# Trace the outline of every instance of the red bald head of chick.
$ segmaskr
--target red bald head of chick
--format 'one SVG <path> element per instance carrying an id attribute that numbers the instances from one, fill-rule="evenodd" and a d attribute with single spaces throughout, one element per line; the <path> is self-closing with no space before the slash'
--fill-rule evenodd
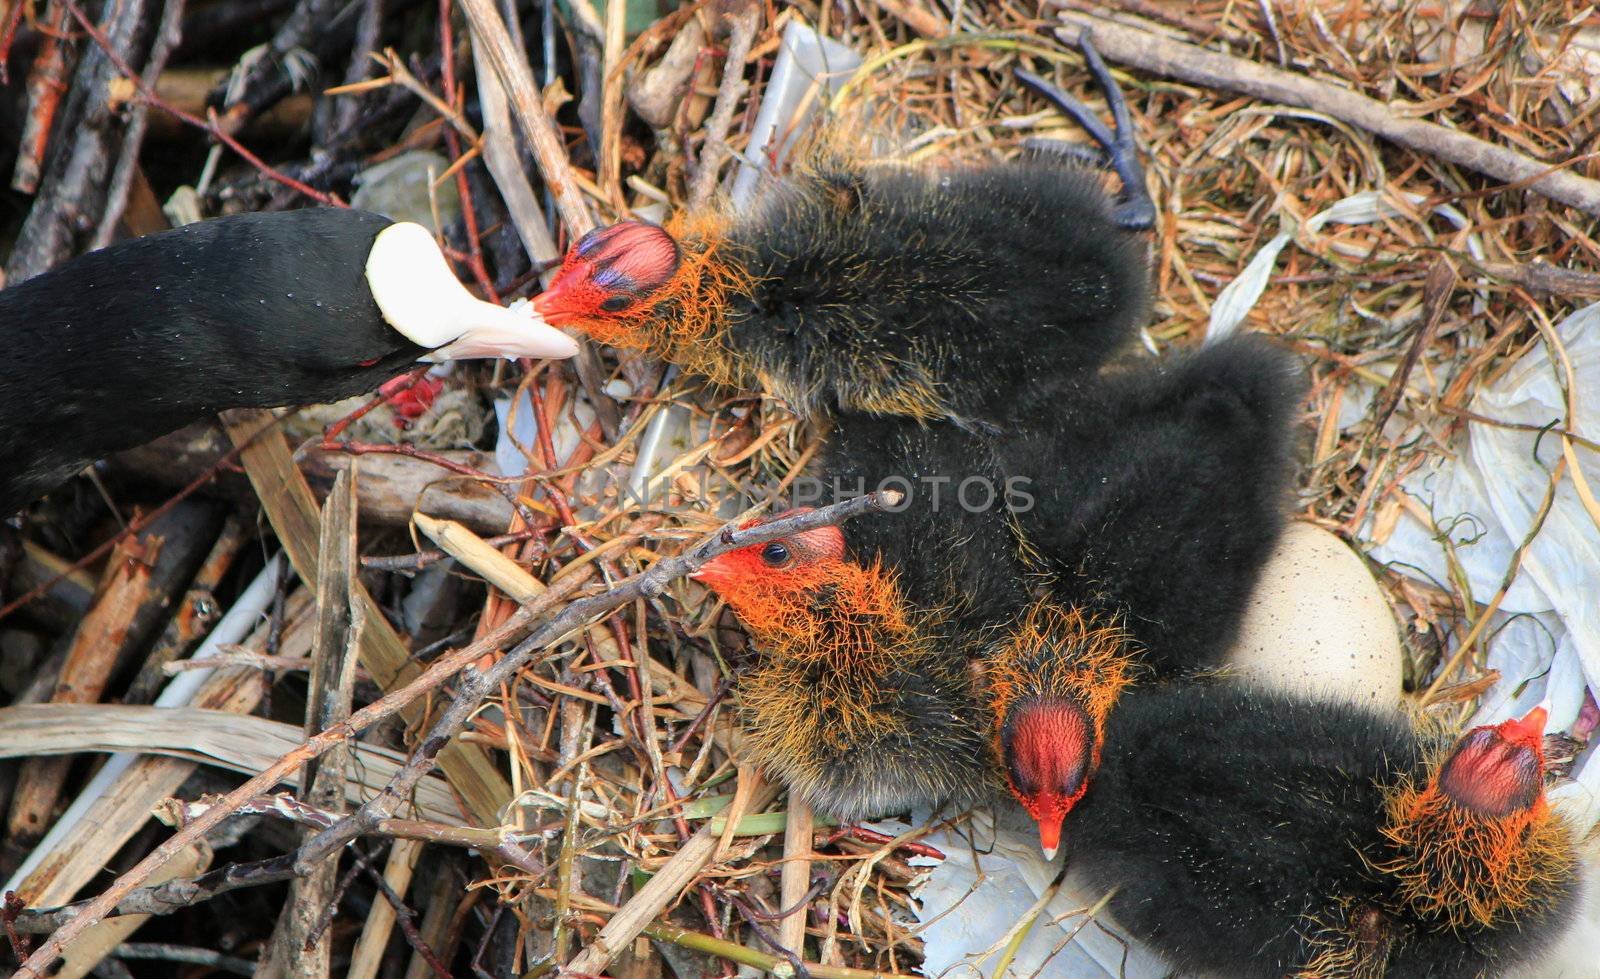
<path id="1" fill-rule="evenodd" d="M 573 324 L 588 327 L 630 317 L 642 311 L 652 298 L 672 281 L 679 269 L 681 258 L 679 246 L 671 234 L 659 226 L 641 220 L 627 220 L 589 232 L 570 248 L 558 273 L 546 290 L 532 301 L 535 309 L 552 326 Z"/>
<path id="2" fill-rule="evenodd" d="M 1063 820 L 1088 789 L 1100 759 L 1106 718 L 1132 675 L 1134 661 L 1127 633 L 1115 622 L 1097 620 L 1078 609 L 1041 602 L 1030 608 L 1018 627 L 985 658 L 984 669 L 994 727 L 994 746 L 1012 794 L 1038 825 L 1041 846 L 1047 858 L 1053 858 L 1060 844 Z"/>
<path id="3" fill-rule="evenodd" d="M 1087 790 L 1090 772 L 1096 766 L 1101 746 L 1090 717 L 1074 701 L 1031 698 L 1009 712 L 1001 730 L 1000 743 L 1008 786 L 1016 799 L 1038 824 L 1041 848 L 1047 860 L 1053 859 L 1059 847 L 1063 820 Z"/>
<path id="4" fill-rule="evenodd" d="M 1542 795 L 1543 765 L 1543 734 L 1548 712 L 1540 706 L 1521 719 L 1508 720 L 1500 724 L 1475 728 L 1460 740 L 1442 765 L 1437 779 L 1439 790 L 1458 805 L 1487 818 L 1502 818 L 1533 808 Z"/>

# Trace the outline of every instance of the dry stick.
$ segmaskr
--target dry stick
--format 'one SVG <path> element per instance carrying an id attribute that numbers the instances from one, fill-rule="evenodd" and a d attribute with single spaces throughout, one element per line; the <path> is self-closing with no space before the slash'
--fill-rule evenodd
<path id="1" fill-rule="evenodd" d="M 127 205 L 134 176 L 138 170 L 142 147 L 148 125 L 150 103 L 142 99 L 134 99 L 127 112 L 127 123 L 122 144 L 108 184 L 100 219 L 89 245 L 89 250 L 99 249 L 111 244 Z M 171 54 L 180 41 L 182 16 L 184 5 L 180 0 L 167 0 L 144 66 L 144 72 L 152 77 L 160 77 Z"/>
<path id="2" fill-rule="evenodd" d="M 605 15 L 603 60 L 601 77 L 603 81 L 602 104 L 601 146 L 597 148 L 596 155 L 600 162 L 596 181 L 613 206 L 620 208 L 624 202 L 620 182 L 623 111 L 623 80 L 619 70 L 626 41 L 626 4 L 608 2 Z"/>
<path id="3" fill-rule="evenodd" d="M 380 822 L 372 836 L 473 849 L 493 853 L 504 862 L 518 867 L 535 876 L 542 875 L 547 868 L 517 843 L 509 840 L 503 829 L 459 826 L 419 819 L 390 819 Z M 236 809 L 239 815 L 269 815 L 302 825 L 322 829 L 330 827 L 346 814 L 342 812 L 325 811 L 308 805 L 287 792 L 257 798 Z M 185 822 L 203 814 L 216 800 L 203 800 L 173 805 Z"/>
<path id="4" fill-rule="evenodd" d="M 382 962 L 399 910 L 398 905 L 387 899 L 374 902 L 360 936 L 352 952 L 345 979 L 374 979 Z M 423 843 L 413 840 L 397 840 L 390 849 L 383 877 L 386 886 L 385 897 L 392 895 L 395 902 L 402 900 L 409 889 L 412 877 L 423 847 Z"/>
<path id="5" fill-rule="evenodd" d="M 224 412 L 221 416 L 230 436 L 237 442 L 252 438 L 260 428 L 273 428 L 258 438 L 242 453 L 242 462 L 282 546 L 302 579 L 314 588 L 318 578 L 317 552 L 320 519 L 314 497 L 304 478 L 293 463 L 287 442 L 269 412 L 255 408 Z M 487 751 L 476 745 L 456 744 L 449 747 L 440 762 L 446 776 L 476 818 L 485 825 L 497 822 L 499 809 L 510 797 L 510 789 Z M 351 586 L 363 608 L 362 661 L 385 691 L 406 687 L 420 671 L 404 643 L 359 580 Z M 407 718 L 415 723 L 420 712 Z"/>
<path id="6" fill-rule="evenodd" d="M 477 84 L 483 119 L 482 146 L 484 161 L 506 206 L 509 217 L 525 249 L 537 267 L 560 257 L 559 248 L 549 231 L 543 210 L 524 172 L 514 137 L 510 112 L 504 88 L 486 60 L 483 52 L 486 45 L 475 38 L 472 47 Z"/>
<path id="7" fill-rule="evenodd" d="M 529 143 L 544 180 L 570 233 L 576 237 L 586 233 L 596 225 L 574 176 L 557 127 L 544 106 L 541 93 L 525 58 L 513 42 L 492 0 L 460 0 L 460 7 L 466 15 L 477 46 L 481 46 L 484 54 L 510 99 L 513 114 Z"/>
<path id="8" fill-rule="evenodd" d="M 1458 278 L 1456 269 L 1447 257 L 1440 255 L 1434 262 L 1425 281 L 1423 303 L 1424 317 L 1403 357 L 1401 364 L 1377 399 L 1377 408 L 1373 414 L 1371 429 L 1374 433 L 1380 433 L 1402 398 L 1408 381 L 1424 350 L 1429 349 L 1449 308 L 1449 302 L 1454 293 Z"/>
<path id="9" fill-rule="evenodd" d="M 581 580 L 574 577 L 549 589 L 538 602 L 521 609 L 491 634 L 434 662 L 418 679 L 352 714 L 348 720 L 317 735 L 232 791 L 155 849 L 95 899 L 73 909 L 64 922 L 19 968 L 14 979 L 42 979 L 67 943 L 110 913 L 158 867 L 231 814 L 233 810 L 269 789 L 307 761 L 316 758 L 434 690 L 483 655 L 500 650 L 524 634 L 531 622 Z M 730 524 L 685 554 L 666 558 L 609 591 L 569 604 L 531 639 L 504 657 L 485 674 L 471 674 L 485 691 L 517 672 L 538 648 L 639 597 L 658 598 L 670 582 L 696 571 L 715 555 L 841 522 L 865 513 L 897 506 L 904 496 L 895 490 L 882 490 L 812 511 L 795 514 L 742 530 Z M 435 724 L 412 760 L 373 803 L 385 798 L 400 785 L 413 786 L 431 766 L 431 759 L 456 730 L 445 723 L 464 723 L 471 709 L 459 709 L 466 698 L 459 696 Z M 370 803 L 318 838 L 329 851 L 358 835 L 377 810 Z M 285 859 L 290 867 L 314 865 L 313 842 Z M 623 910 L 630 908 L 684 855 L 681 850 Z M 716 836 L 710 836 L 704 859 L 715 849 Z M 630 941 L 639 932 L 636 927 L 622 942 Z"/>
<path id="10" fill-rule="evenodd" d="M 726 139 L 744 83 L 745 62 L 761 19 L 761 10 L 758 4 L 748 3 L 737 15 L 732 27 L 723 74 L 713 112 L 707 123 L 705 140 L 701 148 L 689 197 L 689 205 L 692 210 L 704 205 L 714 192 L 717 177 L 730 152 Z"/>
<path id="11" fill-rule="evenodd" d="M 234 890 L 283 882 L 294 879 L 292 855 L 285 855 L 245 864 L 232 864 L 193 878 L 176 879 L 138 888 L 129 892 L 115 907 L 115 913 L 102 920 L 113 920 L 128 915 L 164 915 L 208 901 Z M 13 924 L 18 933 L 35 933 L 59 929 L 77 920 L 90 910 L 91 900 L 40 912 L 24 911 Z"/>
<path id="12" fill-rule="evenodd" d="M 903 0 L 877 0 L 877 5 L 912 28 L 918 34 L 927 38 L 941 38 L 951 33 L 952 28 L 936 14 L 911 5 Z"/>
<path id="13" fill-rule="evenodd" d="M 39 46 L 26 85 L 28 110 L 19 142 L 11 188 L 24 194 L 33 194 L 38 190 L 53 121 L 68 88 L 69 54 L 65 27 L 66 6 L 63 0 L 54 0 L 39 21 Z M 21 17 L 22 5 L 19 1 L 7 19 L 13 23 Z"/>
<path id="14" fill-rule="evenodd" d="M 737 532 L 731 523 L 718 534 L 707 538 L 688 553 L 660 560 L 648 570 L 605 592 L 573 603 L 483 672 L 466 669 L 460 691 L 404 766 L 385 789 L 340 824 L 328 829 L 302 847 L 296 860 L 296 868 L 309 867 L 392 815 L 396 807 L 410 796 L 417 782 L 433 768 L 433 756 L 462 728 L 489 691 L 511 680 L 537 653 L 604 614 L 640 597 L 654 599 L 663 594 L 667 583 L 695 571 L 714 556 L 750 544 L 761 543 L 825 525 L 833 525 L 870 510 L 897 505 L 902 496 L 898 491 L 882 490 L 817 510 L 796 514 Z M 555 586 L 544 593 L 545 599 L 556 592 Z"/>
<path id="15" fill-rule="evenodd" d="M 117 666 L 116 658 L 124 645 L 138 609 L 150 600 L 151 573 L 162 541 L 152 536 L 128 539 L 114 549 L 93 606 L 79 624 L 51 698 L 52 703 L 97 703 Z M 14 846 L 31 848 L 52 823 L 50 815 L 54 811 L 71 768 L 72 758 L 32 757 L 20 764 L 7 825 L 7 838 Z"/>
<path id="16" fill-rule="evenodd" d="M 1560 169 L 1567 164 L 1551 165 L 1438 124 L 1402 117 L 1397 110 L 1375 100 L 1314 79 L 1220 53 L 1101 18 L 1069 12 L 1063 16 L 1073 29 L 1057 31 L 1064 39 L 1076 44 L 1078 32 L 1089 30 L 1102 56 L 1157 74 L 1216 89 L 1235 91 L 1257 98 L 1318 111 L 1378 135 L 1401 146 L 1533 191 L 1593 215 L 1600 215 L 1600 182 Z"/>
<path id="17" fill-rule="evenodd" d="M 362 627 L 360 606 L 351 589 L 357 570 L 355 469 L 340 473 L 322 509 L 316 590 L 317 625 L 312 654 L 311 682 L 305 716 L 305 733 L 309 735 L 349 717 Z M 290 888 L 290 898 L 280 925 L 275 955 L 280 956 L 289 979 L 315 979 L 331 974 L 331 943 L 322 924 L 325 915 L 332 915 L 337 873 L 337 861 L 329 861 Z M 309 804 L 338 812 L 345 808 L 345 772 L 353 753 L 348 745 L 330 752 L 327 763 L 308 762 L 301 777 L 301 795 Z"/>
<path id="18" fill-rule="evenodd" d="M 742 945 L 683 929 L 669 924 L 644 928 L 644 933 L 654 939 L 756 967 L 774 975 L 792 974 L 793 965 L 782 958 Z M 915 979 L 903 974 L 806 962 L 804 967 L 814 979 Z M 792 970 L 785 974 L 784 969 Z"/>
<path id="19" fill-rule="evenodd" d="M 783 849 L 784 862 L 781 871 L 779 908 L 790 910 L 789 915 L 781 920 L 778 932 L 780 943 L 797 957 L 804 960 L 804 942 L 810 902 L 805 899 L 810 887 L 811 858 L 814 815 L 810 806 L 792 793 L 788 802 Z"/>
<path id="20" fill-rule="evenodd" d="M 568 974 L 600 974 L 687 887 L 712 860 L 719 848 L 721 835 L 713 821 L 709 821 L 683 844 L 671 859 L 658 870 L 610 920 L 588 946 L 564 968 Z M 751 800 L 751 809 L 761 809 L 777 796 L 778 786 L 768 783 L 757 790 Z"/>
<path id="21" fill-rule="evenodd" d="M 579 187 L 554 120 L 547 111 L 528 62 L 512 39 L 492 0 L 461 0 L 460 5 L 467 17 L 473 40 L 474 56 L 488 62 L 530 146 L 547 190 L 552 196 L 569 235 L 575 240 L 597 226 Z M 620 419 L 613 401 L 602 393 L 604 376 L 593 346 L 584 345 L 575 359 L 575 369 L 608 438 L 616 438 Z M 504 185 L 497 173 L 496 185 L 514 187 L 515 181 L 508 178 Z M 519 236 L 527 243 L 531 234 L 519 228 Z M 532 255 L 541 262 L 549 259 L 536 250 Z M 508 201 L 518 196 L 514 190 Z"/>

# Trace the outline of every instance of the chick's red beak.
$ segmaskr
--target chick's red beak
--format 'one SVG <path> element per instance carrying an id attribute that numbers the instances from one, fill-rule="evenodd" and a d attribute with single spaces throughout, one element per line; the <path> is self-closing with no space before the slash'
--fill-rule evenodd
<path id="1" fill-rule="evenodd" d="M 560 325 L 581 315 L 581 309 L 575 308 L 574 293 L 589 279 L 590 263 L 580 258 L 569 257 L 546 290 L 532 299 L 531 304 L 536 312 L 549 324 Z"/>
<path id="2" fill-rule="evenodd" d="M 1499 728 L 1500 736 L 1509 743 L 1531 745 L 1541 743 L 1548 718 L 1548 711 L 1543 706 L 1535 708 L 1521 719 L 1504 722 Z"/>
<path id="3" fill-rule="evenodd" d="M 1036 818 L 1040 836 L 1041 849 L 1047 861 L 1053 860 L 1059 850 L 1062 824 L 1066 812 L 1058 808 L 1051 807 Z"/>
<path id="4" fill-rule="evenodd" d="M 721 555 L 709 561 L 699 569 L 687 576 L 692 580 L 698 581 L 715 589 L 717 582 L 724 579 L 729 573 L 729 569 Z"/>

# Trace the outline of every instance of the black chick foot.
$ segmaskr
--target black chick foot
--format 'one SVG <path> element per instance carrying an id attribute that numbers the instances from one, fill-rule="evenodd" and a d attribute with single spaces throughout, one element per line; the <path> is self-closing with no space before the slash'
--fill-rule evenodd
<path id="1" fill-rule="evenodd" d="M 1035 139 L 1024 142 L 1026 148 L 1079 159 L 1087 158 L 1099 166 L 1109 166 L 1122 181 L 1123 189 L 1111 214 L 1117 226 L 1130 231 L 1145 231 L 1154 228 L 1156 212 L 1139 160 L 1131 119 L 1124 97 L 1103 60 L 1093 46 L 1089 31 L 1080 34 L 1079 47 L 1091 72 L 1103 91 L 1115 125 L 1113 132 L 1083 103 L 1040 77 L 1020 68 L 1015 70 L 1015 76 L 1055 104 L 1061 111 L 1075 120 L 1101 147 L 1099 154 L 1062 141 Z"/>

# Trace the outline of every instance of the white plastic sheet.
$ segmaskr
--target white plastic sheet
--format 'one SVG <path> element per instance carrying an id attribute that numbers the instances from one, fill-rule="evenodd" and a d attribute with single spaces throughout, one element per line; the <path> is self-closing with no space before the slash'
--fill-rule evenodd
<path id="1" fill-rule="evenodd" d="M 1569 469 L 1559 484 L 1549 513 L 1524 553 L 1520 570 L 1501 604 L 1502 617 L 1490 634 L 1488 666 L 1501 672 L 1503 680 L 1484 699 L 1480 721 L 1498 721 L 1545 701 L 1550 708 L 1550 729 L 1570 727 L 1583 701 L 1584 689 L 1600 689 L 1600 531 Z M 1486 602 L 1499 590 L 1518 548 L 1532 531 L 1554 467 L 1563 454 L 1562 435 L 1469 421 L 1452 454 L 1407 478 L 1402 487 L 1431 517 L 1431 525 L 1407 510 L 1387 538 L 1372 545 L 1371 555 L 1408 575 L 1437 582 L 1447 581 L 1448 561 L 1443 539 L 1449 539 L 1476 601 Z M 1564 427 L 1590 439 L 1600 434 L 1600 303 L 1577 311 L 1554 328 L 1572 371 L 1575 414 L 1567 418 L 1566 377 L 1544 343 L 1532 348 L 1518 363 L 1478 391 L 1469 407 L 1475 415 L 1518 425 Z M 1600 454 L 1574 441 L 1568 448 L 1589 488 L 1600 488 Z"/>
<path id="2" fill-rule="evenodd" d="M 926 956 L 923 974 L 944 979 L 972 979 L 994 977 L 1004 939 L 1037 902 L 1061 865 L 1044 861 L 1034 825 L 1009 804 L 994 814 L 978 811 L 960 832 L 938 831 L 921 840 L 945 853 L 946 858 L 913 888 Z M 1159 979 L 1171 972 L 1156 956 L 1125 938 L 1103 911 L 1091 920 L 1086 913 L 1102 896 L 1074 887 L 1071 878 L 1036 917 L 1005 973 L 1010 979 L 1064 977 L 1075 979 Z M 888 825 L 883 832 L 902 833 L 906 826 Z M 912 865 L 933 864 L 929 858 L 912 858 Z"/>
<path id="3" fill-rule="evenodd" d="M 806 125 L 796 123 L 797 114 L 813 112 L 848 81 L 863 61 L 854 50 L 821 35 L 798 20 L 792 20 L 784 31 L 771 76 L 749 138 L 748 145 L 732 181 L 731 197 L 736 206 L 742 207 L 752 199 L 762 177 L 773 172 L 768 159 L 781 163 Z"/>

